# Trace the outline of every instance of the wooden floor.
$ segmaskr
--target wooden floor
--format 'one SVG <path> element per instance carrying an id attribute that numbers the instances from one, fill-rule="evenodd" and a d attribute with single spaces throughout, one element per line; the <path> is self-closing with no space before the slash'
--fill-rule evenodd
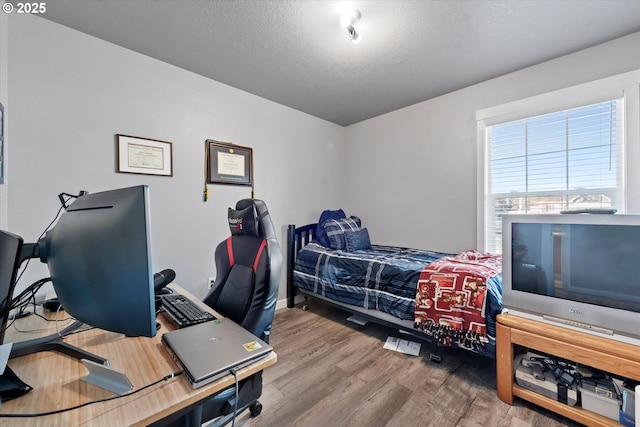
<path id="1" fill-rule="evenodd" d="M 363 326 L 347 321 L 347 313 L 316 302 L 309 302 L 307 312 L 299 308 L 277 310 L 270 340 L 278 356 L 278 362 L 264 371 L 263 412 L 253 419 L 246 413 L 236 421 L 236 426 L 253 427 L 301 426 L 306 427 L 361 426 L 375 427 L 382 426 L 578 426 L 574 422 L 519 399 L 511 406 L 499 401 L 495 389 L 495 361 L 460 350 L 439 349 L 443 361 L 439 364 L 429 361 L 429 353 L 434 349 L 426 343 L 422 345 L 420 357 L 416 357 L 384 349 L 383 344 L 388 336 L 404 337 L 396 331 L 372 323 Z"/>

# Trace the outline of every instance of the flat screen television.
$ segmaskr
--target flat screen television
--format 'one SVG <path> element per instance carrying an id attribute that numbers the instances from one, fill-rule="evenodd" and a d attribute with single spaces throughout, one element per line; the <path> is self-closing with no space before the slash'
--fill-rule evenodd
<path id="1" fill-rule="evenodd" d="M 503 217 L 503 306 L 511 313 L 586 331 L 598 335 L 636 344 L 640 343 L 640 215 L 562 214 L 508 214 Z"/>

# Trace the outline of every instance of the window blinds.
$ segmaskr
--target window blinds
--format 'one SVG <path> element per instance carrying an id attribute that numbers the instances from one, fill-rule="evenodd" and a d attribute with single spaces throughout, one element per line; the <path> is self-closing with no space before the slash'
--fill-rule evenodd
<path id="1" fill-rule="evenodd" d="M 505 213 L 557 213 L 564 210 L 591 208 L 612 208 L 620 211 L 624 210 L 623 159 L 624 155 L 622 121 L 623 98 L 620 98 L 489 126 L 485 128 L 486 148 L 486 188 L 485 211 L 486 250 L 500 254 L 502 250 L 501 216 Z"/>

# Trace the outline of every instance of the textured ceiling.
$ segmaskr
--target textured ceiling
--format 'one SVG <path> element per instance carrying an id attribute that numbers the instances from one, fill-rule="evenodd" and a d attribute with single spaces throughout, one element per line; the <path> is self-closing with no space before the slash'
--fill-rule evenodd
<path id="1" fill-rule="evenodd" d="M 113 43 L 340 125 L 348 125 L 570 53 L 640 31 L 640 0 L 543 0 L 349 1 L 265 1 L 113 0 L 47 0 L 45 18 Z M 363 37 L 359 45 L 352 44 L 338 20 L 344 11 L 352 8 L 361 11 L 362 17 L 357 29 Z"/>

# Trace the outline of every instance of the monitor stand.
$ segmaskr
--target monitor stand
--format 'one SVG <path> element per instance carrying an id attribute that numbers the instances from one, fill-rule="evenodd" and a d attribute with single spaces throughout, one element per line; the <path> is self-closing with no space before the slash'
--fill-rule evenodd
<path id="1" fill-rule="evenodd" d="M 58 333 L 38 338 L 13 343 L 9 358 L 13 358 L 44 351 L 56 351 L 79 360 L 87 359 L 93 362 L 109 366 L 109 360 L 71 345 L 63 341 L 64 336 L 79 328 L 84 323 L 76 321 Z M 39 247 L 38 243 L 27 243 L 22 245 L 18 255 L 19 259 L 17 265 L 19 266 L 25 261 L 32 258 L 39 258 Z"/>
<path id="2" fill-rule="evenodd" d="M 56 351 L 80 360 L 86 359 L 109 367 L 109 360 L 69 344 L 63 341 L 63 337 L 69 333 L 79 328 L 84 323 L 77 321 L 65 328 L 58 334 L 54 334 L 39 338 L 18 342 L 14 342 L 11 349 L 10 358 L 13 358 L 44 351 Z"/>

